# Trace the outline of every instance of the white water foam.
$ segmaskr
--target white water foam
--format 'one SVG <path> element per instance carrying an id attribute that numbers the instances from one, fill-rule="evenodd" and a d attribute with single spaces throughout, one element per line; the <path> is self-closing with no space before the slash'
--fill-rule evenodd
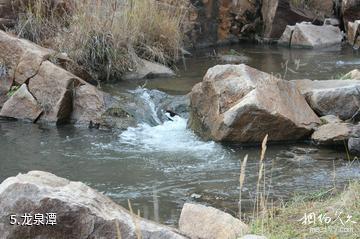
<path id="1" fill-rule="evenodd" d="M 336 62 L 336 65 L 358 65 L 360 64 L 360 60 L 357 60 L 345 61 L 340 60 Z"/>
<path id="2" fill-rule="evenodd" d="M 167 121 L 160 125 L 154 126 L 150 126 L 146 124 L 141 124 L 135 128 L 129 128 L 120 135 L 120 143 L 129 146 L 126 148 L 131 148 L 136 150 L 150 152 L 162 151 L 163 152 L 197 152 L 201 151 L 206 152 L 212 152 L 217 150 L 222 147 L 214 142 L 206 142 L 202 141 L 192 132 L 186 128 L 187 120 L 178 116 L 174 116 L 173 121 Z"/>
<path id="3" fill-rule="evenodd" d="M 161 124 L 161 120 L 158 117 L 156 113 L 156 108 L 154 103 L 151 99 L 151 97 L 147 91 L 148 90 L 141 88 L 139 88 L 132 92 L 140 94 L 140 98 L 142 98 L 149 106 L 151 111 L 152 117 L 155 121 L 157 124 Z"/>

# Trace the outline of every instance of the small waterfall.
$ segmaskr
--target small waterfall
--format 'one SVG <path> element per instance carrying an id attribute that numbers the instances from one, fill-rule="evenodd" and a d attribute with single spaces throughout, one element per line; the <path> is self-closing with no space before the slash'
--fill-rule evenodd
<path id="1" fill-rule="evenodd" d="M 137 88 L 133 93 L 140 96 L 140 98 L 144 100 L 145 103 L 149 108 L 151 118 L 158 124 L 162 124 L 163 121 L 160 119 L 157 113 L 158 109 L 157 109 L 153 100 L 152 98 L 151 100 L 151 95 L 149 94 L 149 90 L 142 88 Z"/>
<path id="2" fill-rule="evenodd" d="M 136 127 L 130 127 L 119 135 L 119 140 L 109 145 L 101 145 L 102 147 L 119 151 L 123 151 L 145 153 L 153 152 L 172 153 L 176 153 L 185 154 L 191 156 L 197 156 L 200 158 L 205 158 L 209 156 L 213 156 L 220 152 L 219 159 L 223 156 L 224 150 L 221 145 L 211 142 L 204 142 L 190 130 L 187 127 L 187 119 L 180 116 L 173 117 L 172 120 L 167 119 L 164 108 L 164 100 L 168 104 L 173 103 L 174 98 L 161 91 L 138 88 L 129 92 L 133 97 L 137 110 L 137 117 L 141 120 Z"/>

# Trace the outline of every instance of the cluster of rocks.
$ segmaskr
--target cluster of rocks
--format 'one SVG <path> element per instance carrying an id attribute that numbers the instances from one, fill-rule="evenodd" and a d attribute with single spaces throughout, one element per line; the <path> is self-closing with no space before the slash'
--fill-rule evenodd
<path id="1" fill-rule="evenodd" d="M 209 69 L 202 82 L 194 86 L 190 95 L 190 118 L 187 125 L 202 137 L 209 140 L 245 143 L 260 143 L 267 133 L 270 141 L 287 141 L 312 138 L 316 143 L 328 145 L 342 143 L 353 137 L 360 137 L 359 126 L 355 123 L 359 120 L 360 106 L 360 79 L 358 70 L 349 73 L 346 77 L 354 77 L 350 80 L 331 80 L 323 81 L 301 80 L 288 81 L 276 78 L 272 75 L 242 64 L 240 65 L 219 65 Z M 354 145 L 356 141 L 352 140 L 350 144 Z"/>
<path id="2" fill-rule="evenodd" d="M 114 122 L 120 122 L 124 126 L 118 125 L 119 128 L 125 128 L 133 122 L 131 115 L 126 112 L 119 100 L 100 90 L 86 81 L 57 65 L 52 62 L 56 60 L 57 53 L 53 51 L 39 46 L 23 39 L 19 39 L 0 30 L 0 55 L 1 63 L 0 92 L 0 116 L 26 120 L 33 122 L 45 122 L 57 124 L 64 123 L 87 124 L 92 123 L 106 127 Z"/>
<path id="3" fill-rule="evenodd" d="M 20 174 L 15 177 L 10 177 L 0 184 L 0 224 L 1 238 L 59 238 L 73 239 L 98 238 L 120 238 L 167 239 L 236 239 L 240 238 L 267 239 L 262 236 L 246 235 L 250 230 L 247 225 L 232 216 L 214 208 L 195 204 L 185 204 L 182 210 L 178 229 L 173 228 L 158 224 L 140 217 L 116 204 L 107 197 L 80 182 L 73 182 L 46 172 L 32 171 L 26 174 Z M 22 216 L 29 213 L 36 214 L 56 213 L 56 226 L 22 226 L 20 221 Z M 9 222 L 11 215 L 15 215 L 18 222 L 13 225 Z"/>

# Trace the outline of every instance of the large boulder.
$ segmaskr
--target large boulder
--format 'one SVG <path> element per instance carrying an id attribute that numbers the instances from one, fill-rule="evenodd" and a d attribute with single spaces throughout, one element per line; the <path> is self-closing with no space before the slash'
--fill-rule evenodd
<path id="1" fill-rule="evenodd" d="M 197 204 L 185 203 L 181 212 L 179 223 L 179 230 L 192 239 L 231 239 L 238 238 L 244 235 L 249 232 L 249 227 L 238 219 L 230 215 L 212 207 Z"/>
<path id="2" fill-rule="evenodd" d="M 320 24 L 324 19 L 323 17 L 319 18 L 319 15 L 302 7 L 298 6 L 294 6 L 291 1 L 285 0 L 264 0 L 262 3 L 262 8 L 261 10 L 264 28 L 263 31 L 263 36 L 266 38 L 275 39 L 279 39 L 284 31 L 287 25 L 294 25 L 299 22 L 306 21 L 314 22 Z M 326 16 L 330 15 L 329 13 L 325 13 Z M 329 0 L 326 0 L 325 2 L 333 1 Z"/>
<path id="3" fill-rule="evenodd" d="M 94 86 L 89 84 L 83 83 L 74 89 L 73 100 L 73 110 L 71 116 L 71 122 L 75 124 L 82 125 L 93 125 L 100 128 L 112 128 L 125 129 L 130 126 L 134 126 L 136 122 L 134 118 L 124 109 L 125 107 L 121 104 L 121 100 L 106 93 L 101 91 Z"/>
<path id="4" fill-rule="evenodd" d="M 40 119 L 47 122 L 58 123 L 65 123 L 69 121 L 71 114 L 73 106 L 73 101 L 72 97 L 74 89 L 79 83 L 81 80 L 74 75 L 48 61 L 44 61 L 39 70 L 35 76 L 29 80 L 29 89 L 30 91 L 44 109 L 44 113 Z"/>
<path id="5" fill-rule="evenodd" d="M 43 48 L 34 44 L 29 41 L 23 39 L 19 39 L 4 32 L 0 30 L 0 108 L 8 98 L 8 93 L 13 85 L 15 83 L 20 85 L 26 82 L 37 73 L 40 67 L 41 63 L 45 60 L 51 55 L 53 51 L 48 49 Z"/>
<path id="6" fill-rule="evenodd" d="M 345 120 L 349 119 L 359 110 L 360 104 L 360 80 L 325 80 L 321 81 L 303 80 L 295 80 L 293 82 L 304 96 L 311 107 L 319 116 L 332 115 L 338 116 L 340 119 Z"/>
<path id="7" fill-rule="evenodd" d="M 53 51 L 39 46 L 29 41 L 12 36 L 8 34 L 3 31 L 0 31 L 0 58 L 4 65 L 7 71 L 8 77 L 13 80 L 18 84 L 22 84 L 28 81 L 32 77 L 36 75 L 39 70 L 40 66 L 44 60 L 48 59 L 51 54 L 53 54 Z"/>
<path id="8" fill-rule="evenodd" d="M 41 107 L 36 100 L 28 90 L 26 84 L 23 84 L 10 98 L 2 107 L 0 112 L 0 116 L 10 117 L 27 120 L 34 122 L 37 120 L 43 111 Z"/>
<path id="9" fill-rule="evenodd" d="M 204 78 L 202 83 L 195 85 L 190 95 L 190 118 L 188 124 L 195 132 L 206 139 L 210 139 L 218 141 L 231 141 L 248 143 L 257 142 L 261 142 L 265 135 L 269 133 L 269 140 L 275 141 L 292 140 L 301 139 L 310 135 L 316 125 L 320 123 L 320 120 L 312 110 L 294 85 L 287 81 L 275 78 L 271 75 L 242 64 L 243 65 L 219 65 L 209 69 Z"/>
<path id="10" fill-rule="evenodd" d="M 80 125 L 95 125 L 95 127 L 118 128 L 125 128 L 130 125 L 134 125 L 134 119 L 121 107 L 121 101 L 103 92 L 70 72 L 51 62 L 47 59 L 51 56 L 61 60 L 60 63 L 69 62 L 66 57 L 60 57 L 52 51 L 38 46 L 26 40 L 16 38 L 0 30 L 0 107 L 4 106 L 1 112 L 1 116 L 22 119 L 27 119 L 33 121 L 38 120 L 42 122 L 59 123 L 65 123 L 72 122 Z M 9 100 L 9 97 L 20 83 L 22 86 Z M 86 80 L 90 81 L 92 80 L 85 75 Z"/>
<path id="11" fill-rule="evenodd" d="M 327 47 L 340 46 L 342 42 L 343 37 L 339 27 L 337 27 L 330 25 L 324 25 L 320 26 L 314 25 L 310 23 L 302 22 L 304 23 L 299 23 L 294 26 L 287 26 L 284 32 L 279 41 L 280 45 L 281 44 L 287 45 L 293 48 L 322 48 Z"/>
<path id="12" fill-rule="evenodd" d="M 346 30 L 347 30 L 348 24 L 348 22 L 353 22 L 360 19 L 360 0 L 342 0 L 342 4 L 341 8 L 344 25 Z"/>
<path id="13" fill-rule="evenodd" d="M 133 239 L 137 238 L 158 239 L 181 239 L 186 237 L 179 234 L 176 230 L 144 219 L 132 214 L 127 210 L 116 204 L 107 197 L 80 182 L 73 182 L 46 172 L 33 171 L 26 174 L 19 174 L 18 176 L 9 178 L 0 184 L 0 224 L 1 238 L 33 238 L 44 239 L 48 238 L 67 239 L 110 238 L 124 238 Z M 45 215 L 45 222 L 57 223 L 55 225 L 35 225 L 35 214 L 41 215 Z M 34 226 L 22 226 L 23 219 L 20 217 L 26 214 L 32 217 L 27 223 Z M 16 215 L 12 220 L 16 220 L 15 226 L 10 224 L 10 215 Z M 46 213 L 55 213 L 57 217 L 52 217 L 52 222 Z"/>

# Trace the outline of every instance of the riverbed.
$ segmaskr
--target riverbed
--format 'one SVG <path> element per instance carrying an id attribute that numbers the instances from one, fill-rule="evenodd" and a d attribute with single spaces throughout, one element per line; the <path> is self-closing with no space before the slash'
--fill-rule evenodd
<path id="1" fill-rule="evenodd" d="M 140 124 L 125 131 L 102 131 L 71 126 L 59 126 L 37 125 L 16 121 L 0 120 L 0 182 L 8 177 L 31 170 L 44 170 L 69 179 L 83 182 L 107 195 L 117 202 L 126 207 L 129 199 L 135 209 L 140 211 L 142 216 L 170 225 L 176 225 L 183 203 L 187 201 L 196 201 L 209 204 L 236 215 L 239 192 L 240 161 L 248 154 L 249 158 L 246 170 L 246 177 L 242 195 L 245 210 L 251 211 L 251 203 L 255 196 L 260 146 L 224 145 L 213 142 L 204 142 L 186 128 L 186 118 L 177 117 L 174 121 L 170 121 L 157 125 Z M 243 45 L 239 47 L 232 47 L 198 51 L 178 64 L 178 77 L 127 82 L 112 82 L 102 86 L 102 89 L 116 95 L 129 90 L 135 90 L 140 86 L 151 89 L 161 90 L 169 94 L 180 95 L 188 94 L 194 84 L 201 81 L 207 69 L 219 63 L 216 56 L 220 54 L 234 53 L 246 56 L 248 65 L 275 75 L 280 73 L 286 80 L 299 79 L 315 79 L 319 80 L 334 79 L 360 66 L 360 56 L 348 48 L 335 51 L 292 50 L 270 46 Z M 345 146 L 336 148 L 320 148 L 308 142 L 291 142 L 281 144 L 269 145 L 266 154 L 266 167 L 267 191 L 273 200 L 287 199 L 295 193 L 308 192 L 344 185 L 350 180 L 360 178 L 360 163 L 348 161 Z M 147 103 L 151 105 L 151 99 L 147 99 Z"/>

